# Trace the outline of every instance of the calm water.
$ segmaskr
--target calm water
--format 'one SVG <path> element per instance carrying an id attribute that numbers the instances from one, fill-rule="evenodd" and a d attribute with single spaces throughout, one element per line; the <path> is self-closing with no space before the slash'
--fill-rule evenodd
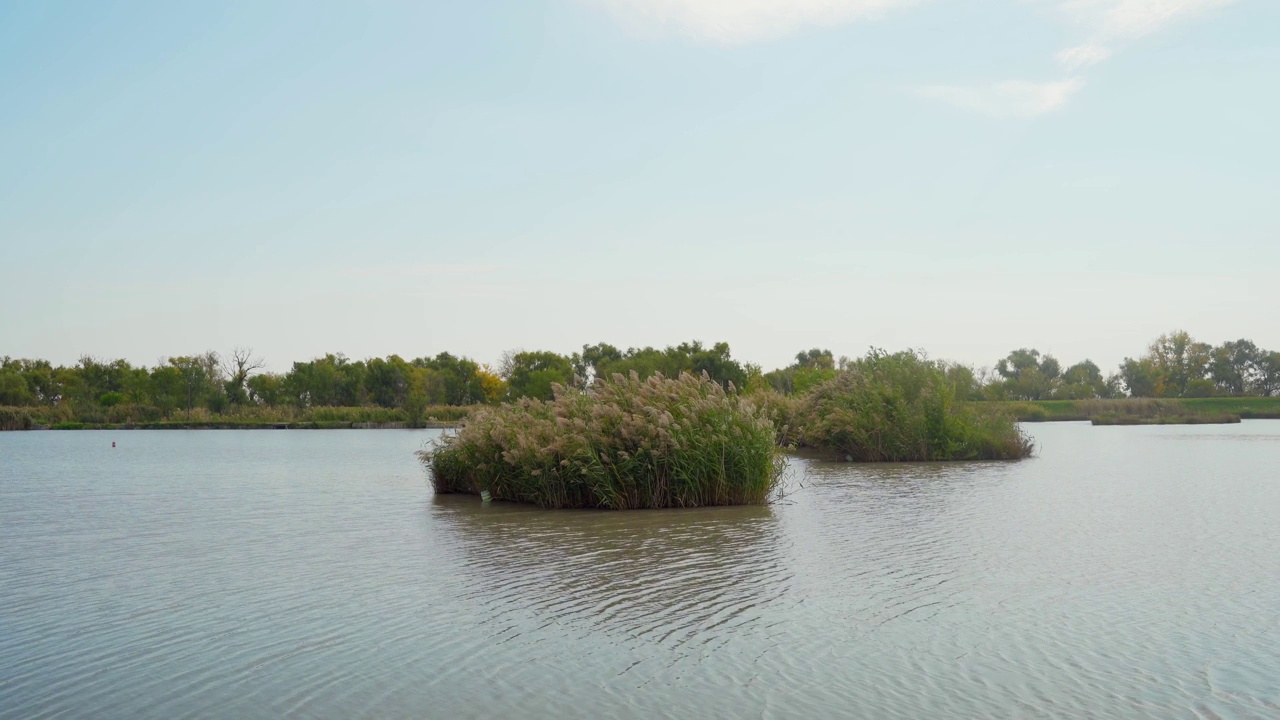
<path id="1" fill-rule="evenodd" d="M 0 432 L 0 717 L 584 717 L 1280 717 L 1280 420 L 1219 427 L 1095 428 L 1082 424 L 1034 425 L 1041 456 L 1015 464 L 863 466 L 795 460 L 796 491 L 775 507 L 620 513 L 542 511 L 433 496 L 413 455 L 433 433 L 400 431 Z"/>

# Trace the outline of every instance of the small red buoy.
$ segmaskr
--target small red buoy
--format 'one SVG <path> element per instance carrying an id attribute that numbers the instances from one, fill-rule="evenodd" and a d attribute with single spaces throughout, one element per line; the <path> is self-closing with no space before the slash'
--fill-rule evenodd
<path id="1" fill-rule="evenodd" d="M 112 443 L 112 447 L 114 448 L 116 447 L 116 443 L 114 440 Z"/>

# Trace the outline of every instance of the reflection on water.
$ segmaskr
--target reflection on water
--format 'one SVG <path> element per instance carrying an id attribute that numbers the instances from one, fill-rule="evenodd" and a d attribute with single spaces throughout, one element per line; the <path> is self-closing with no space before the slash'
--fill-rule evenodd
<path id="1" fill-rule="evenodd" d="M 468 586 L 460 593 L 463 600 L 485 609 L 499 642 L 533 628 L 555 628 L 568 633 L 595 633 L 678 646 L 691 640 L 714 646 L 759 620 L 764 607 L 785 597 L 790 573 L 783 558 L 788 544 L 777 533 L 777 522 L 770 508 L 754 507 L 642 511 L 622 513 L 579 511 L 549 513 L 500 503 L 485 505 L 470 497 L 444 496 L 433 499 L 433 516 L 442 549 L 455 553 Z M 522 624 L 523 617 L 535 621 L 529 626 Z"/>
<path id="2" fill-rule="evenodd" d="M 1219 428 L 1036 426 L 1040 457 L 1017 463 L 858 465 L 796 457 L 791 491 L 774 507 L 628 512 L 546 511 L 455 496 L 435 498 L 412 454 L 431 432 L 254 432 L 0 433 L 0 717 L 746 717 L 1280 717 L 1280 422 L 1257 421 Z"/>

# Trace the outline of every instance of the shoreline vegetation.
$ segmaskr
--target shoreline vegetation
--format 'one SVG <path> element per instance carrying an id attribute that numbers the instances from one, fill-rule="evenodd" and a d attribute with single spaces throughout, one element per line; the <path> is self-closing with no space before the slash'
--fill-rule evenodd
<path id="1" fill-rule="evenodd" d="M 1232 416 L 1242 419 L 1280 419 L 1280 397 L 1220 397 L 1216 398 L 1124 398 L 1112 399 L 994 402 L 990 404 L 1002 407 L 1020 422 L 1030 423 L 1047 422 L 1064 422 L 1104 420 L 1111 418 L 1165 418 L 1170 425 L 1175 418 L 1186 418 L 1193 422 L 1196 418 Z"/>
<path id="2" fill-rule="evenodd" d="M 117 422 L 84 422 L 60 419 L 59 415 L 40 412 L 37 408 L 0 406 L 0 431 L 31 430 L 235 429 L 395 429 L 418 428 L 451 429 L 460 427 L 473 411 L 491 406 L 485 405 L 428 407 L 423 418 L 415 425 L 404 412 L 370 413 L 367 407 L 327 407 L 322 412 L 238 413 L 211 413 L 206 410 L 196 411 L 188 421 L 180 413 L 163 420 L 124 420 Z M 1142 418 L 1148 416 L 1149 398 L 1122 398 L 1108 401 L 981 401 L 983 406 L 1001 410 L 1023 423 L 1104 421 L 1095 424 L 1141 424 L 1108 422 L 1112 418 Z M 1160 404 L 1168 409 L 1165 420 L 1145 424 L 1203 424 L 1202 418 L 1233 417 L 1243 420 L 1280 419 L 1280 398 L 1180 398 L 1159 400 Z M 775 393 L 755 395 L 756 402 L 768 408 L 793 398 Z M 785 433 L 779 438 L 783 445 L 794 443 L 798 439 Z"/>
<path id="3" fill-rule="evenodd" d="M 1095 426 L 1124 426 L 1147 425 L 1192 425 L 1215 424 L 1237 424 L 1242 421 L 1239 415 L 1223 414 L 1205 414 L 1201 415 L 1171 415 L 1151 417 L 1135 416 L 1111 416 L 1095 418 L 1090 423 Z"/>
<path id="4" fill-rule="evenodd" d="M 853 360 L 816 348 L 798 353 L 793 364 L 770 371 L 732 357 L 727 343 L 708 345 L 694 341 L 659 349 L 651 347 L 625 349 L 600 342 L 568 355 L 547 351 L 510 351 L 493 367 L 446 353 L 406 360 L 397 355 L 354 361 L 338 353 L 296 363 L 283 373 L 267 372 L 264 360 L 246 349 L 162 358 L 153 368 L 84 356 L 73 366 L 55 366 L 46 360 L 0 357 L 0 429 L 352 428 L 452 427 L 482 408 L 527 398 L 551 401 L 555 385 L 585 389 L 594 379 L 635 373 L 641 378 L 704 374 L 725 388 L 730 383 L 770 412 L 784 445 L 803 441 L 791 420 L 822 385 L 846 376 L 867 358 Z M 1161 422 L 1196 421 L 1211 416 L 1236 415 L 1243 419 L 1280 418 L 1280 352 L 1265 350 L 1242 338 L 1212 346 L 1178 330 L 1156 338 L 1142 355 L 1127 359 L 1109 376 L 1088 359 L 1065 367 L 1054 357 L 1029 348 L 1016 349 L 987 368 L 931 360 L 944 375 L 955 405 L 978 406 L 1028 422 L 1161 417 Z M 907 351 L 925 361 L 924 352 Z"/>
<path id="5" fill-rule="evenodd" d="M 184 413 L 175 413 L 162 419 L 148 413 L 136 413 L 133 408 L 122 408 L 122 412 L 95 417 L 102 421 L 86 422 L 43 408 L 0 406 L 0 430 L 105 430 L 168 429 L 368 429 L 455 428 L 467 417 L 471 408 L 464 406 L 439 406 L 422 408 L 422 416 L 415 421 L 403 410 L 362 407 L 276 408 L 240 408 L 219 413 L 210 412 L 207 408 L 197 408 L 188 416 Z"/>

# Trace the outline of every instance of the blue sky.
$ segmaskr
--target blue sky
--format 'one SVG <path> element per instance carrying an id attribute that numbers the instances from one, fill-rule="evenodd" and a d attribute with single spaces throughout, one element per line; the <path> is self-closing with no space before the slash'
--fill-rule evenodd
<path id="1" fill-rule="evenodd" d="M 726 340 L 738 357 L 775 368 L 811 345 L 857 356 L 871 346 L 924 348 L 933 355 L 986 366 L 1015 347 L 1034 346 L 1070 363 L 1088 356 L 1108 370 L 1165 330 L 1184 328 L 1207 342 L 1244 337 L 1280 350 L 1280 169 L 1280 3 L 1261 0 L 494 0 L 482 3 L 6 3 L 0 5 L 0 270 L 8 298 L 0 318 L 0 353 L 72 363 L 83 353 L 150 364 L 167 355 L 251 346 L 275 368 L 330 351 L 357 357 L 455 352 L 489 363 L 511 347 L 569 352 L 600 340 L 624 346 Z"/>

